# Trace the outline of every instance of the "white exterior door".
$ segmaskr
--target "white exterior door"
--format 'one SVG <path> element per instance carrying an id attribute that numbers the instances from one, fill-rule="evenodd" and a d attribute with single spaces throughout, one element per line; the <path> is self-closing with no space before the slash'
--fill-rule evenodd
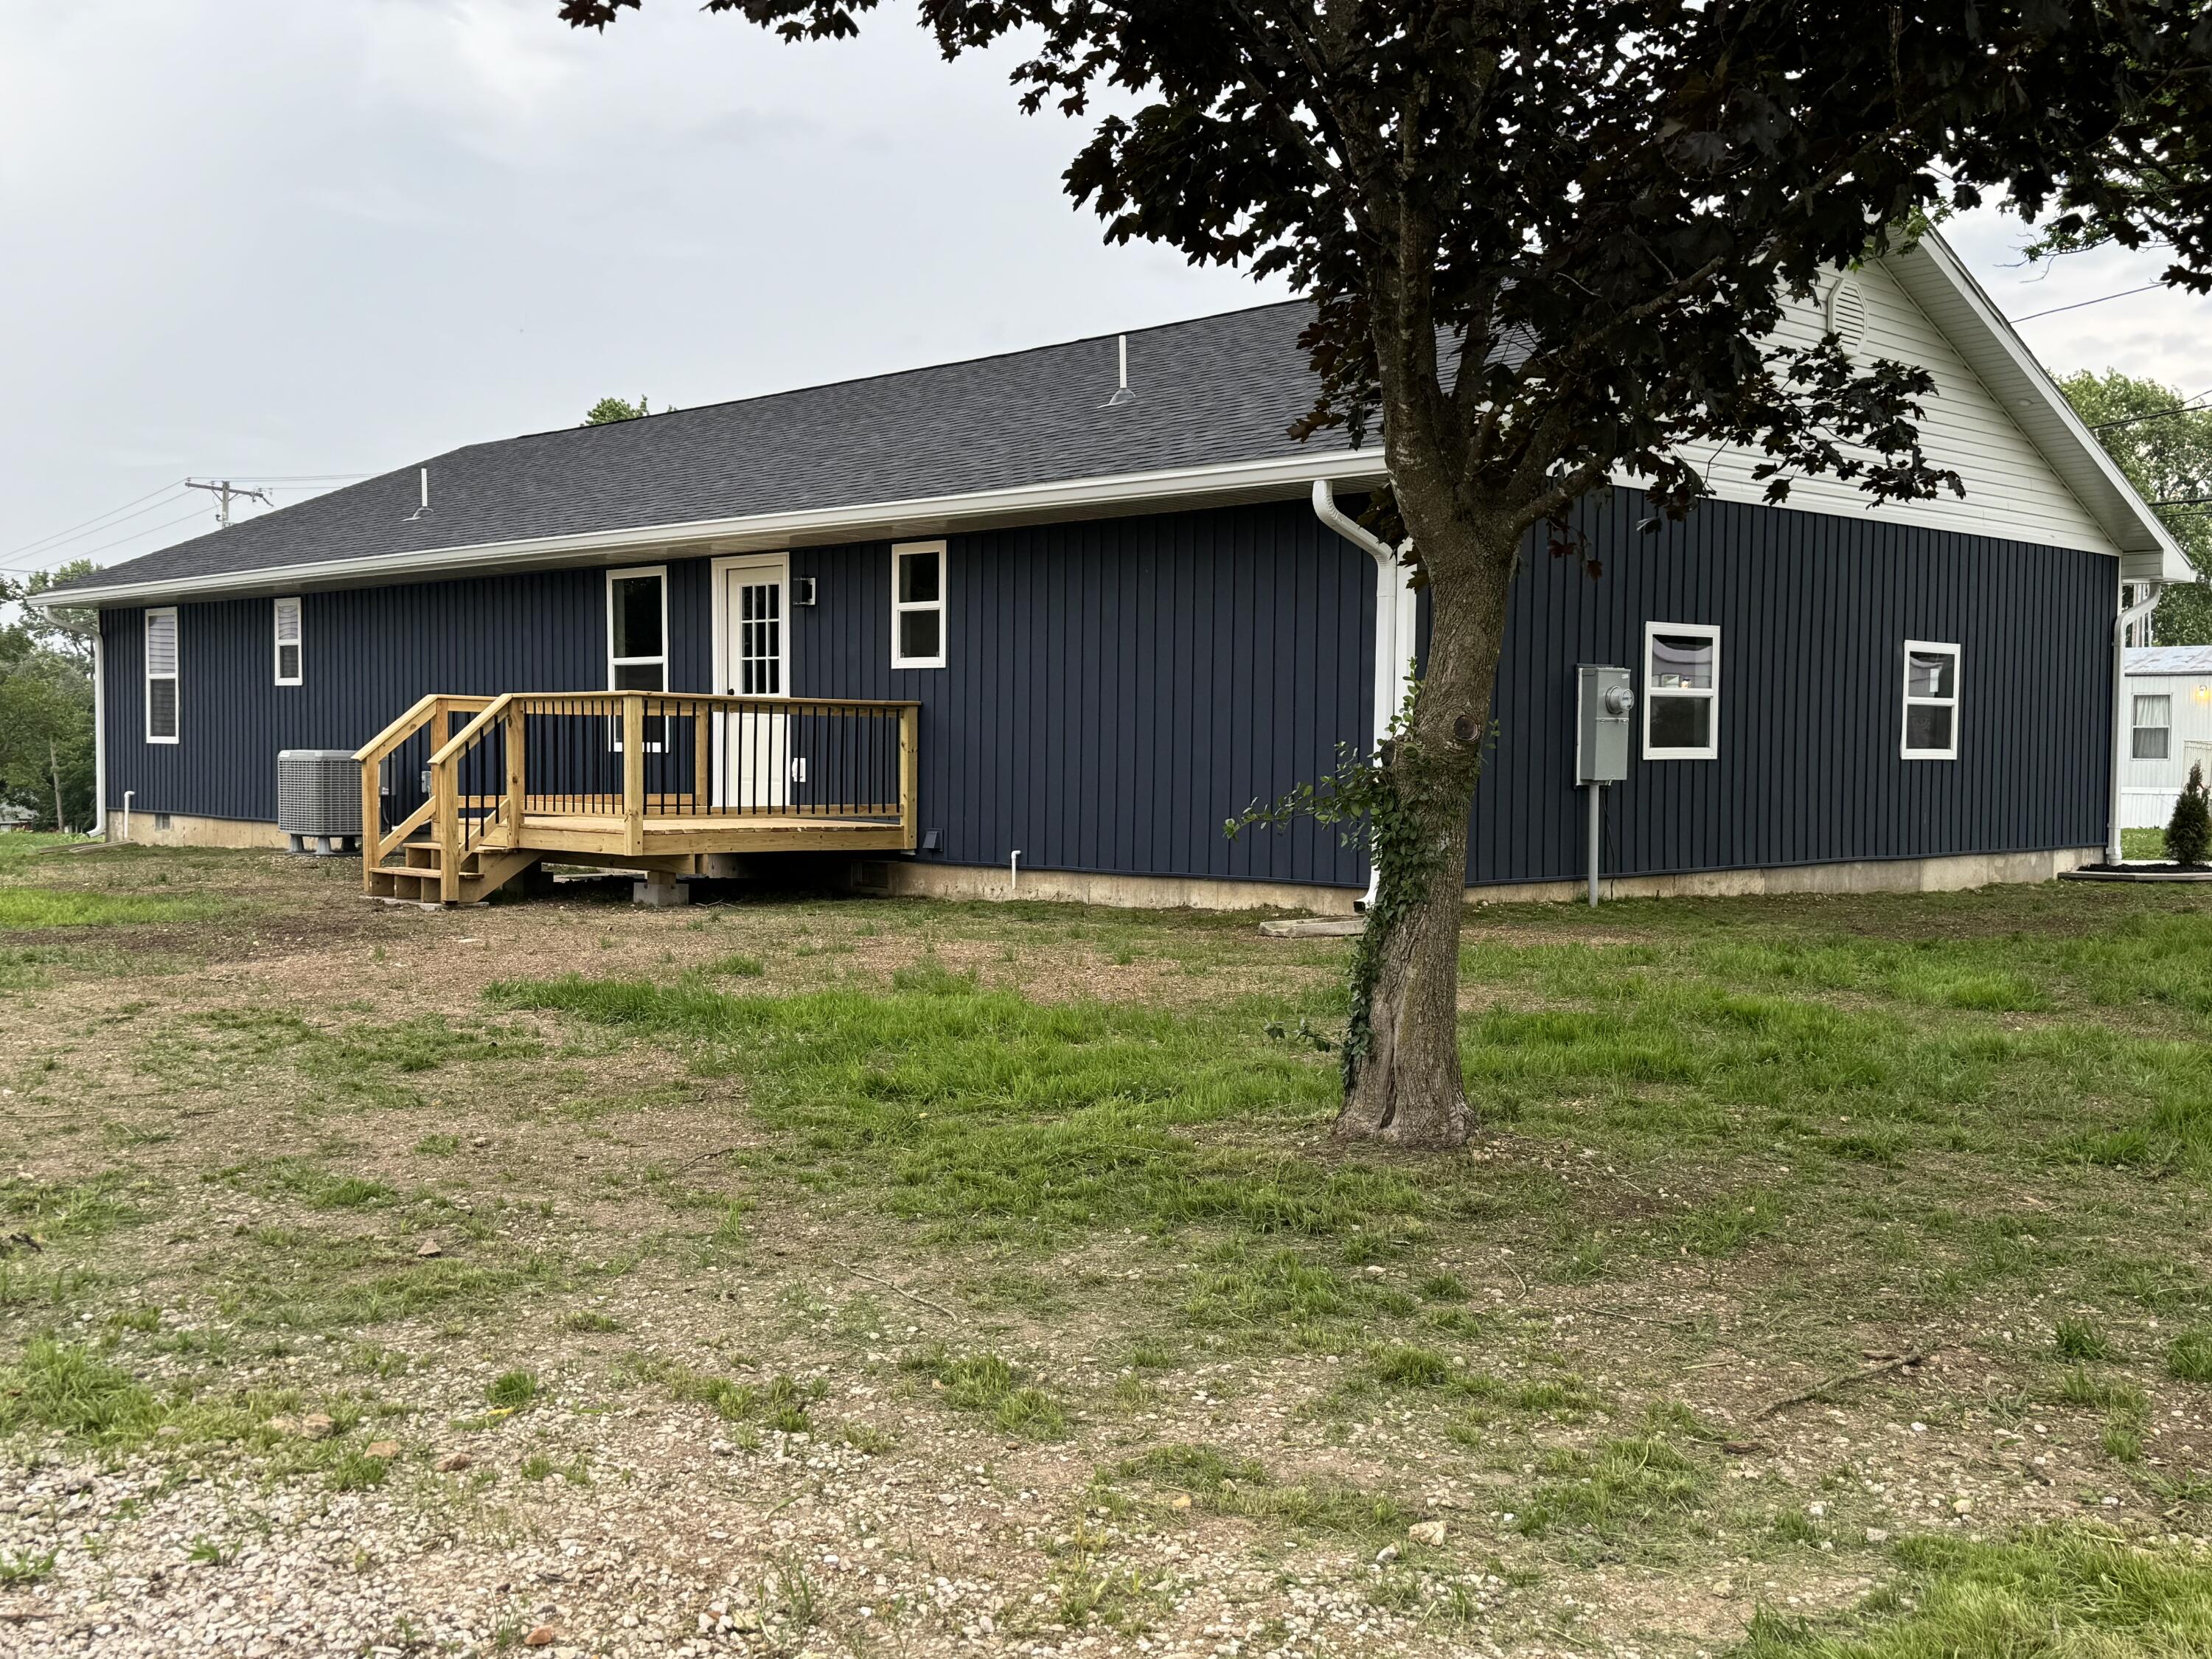
<path id="1" fill-rule="evenodd" d="M 789 696 L 788 557 L 779 554 L 717 561 L 717 691 L 741 697 L 781 698 Z M 780 708 L 720 714 L 714 721 L 720 807 L 735 811 L 781 810 L 787 803 L 791 767 L 787 715 Z"/>

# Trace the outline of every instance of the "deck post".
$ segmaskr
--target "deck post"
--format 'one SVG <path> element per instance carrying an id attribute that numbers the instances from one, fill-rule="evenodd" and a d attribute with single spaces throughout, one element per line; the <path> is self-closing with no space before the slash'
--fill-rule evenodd
<path id="1" fill-rule="evenodd" d="M 362 885 L 365 895 L 376 896 L 376 872 L 383 856 L 381 775 L 382 756 L 375 756 L 362 763 L 361 779 L 362 833 L 359 842 L 362 858 Z"/>
<path id="2" fill-rule="evenodd" d="M 899 718 L 900 744 L 900 815 L 905 851 L 914 851 L 917 844 L 918 799 L 918 705 L 909 704 L 901 708 Z"/>
<path id="3" fill-rule="evenodd" d="M 518 702 L 510 703 L 504 718 L 505 783 L 506 799 L 502 812 L 507 830 L 507 844 L 511 848 L 521 847 L 526 787 L 524 705 Z"/>
<path id="4" fill-rule="evenodd" d="M 455 762 L 450 761 L 433 769 L 434 841 L 438 848 L 440 895 L 443 903 L 454 904 L 460 901 L 462 853 L 458 791 L 458 769 Z"/>
<path id="5" fill-rule="evenodd" d="M 634 855 L 645 852 L 644 805 L 645 802 L 644 696 L 633 691 L 623 695 L 623 805 L 628 851 Z"/>
<path id="6" fill-rule="evenodd" d="M 694 738 L 695 757 L 695 813 L 702 817 L 709 811 L 712 795 L 712 736 L 714 718 L 711 705 L 702 702 L 696 707 Z"/>

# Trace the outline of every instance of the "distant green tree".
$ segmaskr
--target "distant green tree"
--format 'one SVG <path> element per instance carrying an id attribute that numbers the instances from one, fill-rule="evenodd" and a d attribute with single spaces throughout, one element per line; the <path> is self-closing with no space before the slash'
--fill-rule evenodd
<path id="1" fill-rule="evenodd" d="M 2212 495 L 2212 406 L 2191 409 L 2185 392 L 2154 380 L 2109 370 L 2102 375 L 2085 370 L 2062 380 L 2060 387 L 2136 489 L 2148 501 L 2176 503 L 2154 509 L 2201 575 L 2197 585 L 2167 589 L 2154 616 L 2154 635 L 2160 643 L 2212 645 L 2212 592 L 2200 578 L 2212 574 L 2212 502 L 2201 500 Z"/>
<path id="2" fill-rule="evenodd" d="M 2180 865 L 2202 865 L 2212 851 L 2212 801 L 2209 801 L 2203 766 L 2191 765 L 2188 783 L 2179 796 L 2166 831 L 2166 849 L 2169 857 Z"/>
<path id="3" fill-rule="evenodd" d="M 0 601 L 10 612 L 0 629 L 0 799 L 34 811 L 40 828 L 87 828 L 94 819 L 95 752 L 92 667 L 98 615 L 90 610 L 40 611 L 25 601 L 58 583 L 91 574 L 98 568 L 86 560 L 18 579 L 0 577 Z"/>
<path id="4" fill-rule="evenodd" d="M 614 423 L 643 417 L 651 414 L 648 400 L 641 395 L 634 404 L 625 400 L 612 397 L 603 398 L 590 409 L 581 424 L 587 427 Z"/>

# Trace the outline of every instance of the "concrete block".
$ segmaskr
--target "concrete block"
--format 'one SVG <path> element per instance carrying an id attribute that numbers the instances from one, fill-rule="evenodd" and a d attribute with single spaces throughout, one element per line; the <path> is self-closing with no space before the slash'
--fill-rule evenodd
<path id="1" fill-rule="evenodd" d="M 633 884 L 633 903 L 649 908 L 666 908 L 688 904 L 690 896 L 688 886 L 666 872 L 653 870 Z"/>
<path id="2" fill-rule="evenodd" d="M 1266 938 L 1316 938 L 1355 937 L 1364 932 L 1365 920 L 1364 916 L 1297 918 L 1268 921 L 1260 924 L 1259 933 Z"/>

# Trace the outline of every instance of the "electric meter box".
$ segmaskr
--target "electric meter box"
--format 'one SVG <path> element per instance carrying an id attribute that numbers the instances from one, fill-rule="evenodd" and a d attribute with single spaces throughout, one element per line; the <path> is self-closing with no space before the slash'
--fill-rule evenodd
<path id="1" fill-rule="evenodd" d="M 1618 783 L 1626 777 L 1635 697 L 1628 668 L 1580 664 L 1577 667 L 1577 779 L 1579 784 Z"/>

